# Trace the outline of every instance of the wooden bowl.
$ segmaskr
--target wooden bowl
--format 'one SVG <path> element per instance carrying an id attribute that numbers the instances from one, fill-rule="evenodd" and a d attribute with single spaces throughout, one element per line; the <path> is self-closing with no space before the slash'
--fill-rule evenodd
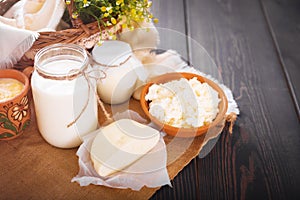
<path id="1" fill-rule="evenodd" d="M 210 80 L 202 76 L 196 74 L 190 73 L 168 73 L 163 75 L 162 75 L 155 78 L 145 85 L 141 93 L 140 103 L 143 110 L 150 120 L 160 128 L 167 134 L 172 136 L 181 137 L 191 137 L 200 136 L 206 133 L 208 129 L 218 125 L 223 122 L 227 110 L 228 102 L 226 96 L 221 88 L 217 84 Z M 219 105 L 219 111 L 213 122 L 207 125 L 199 127 L 191 128 L 180 128 L 165 124 L 149 113 L 149 103 L 151 102 L 145 100 L 145 97 L 148 92 L 149 88 L 152 84 L 157 84 L 169 82 L 173 80 L 178 80 L 181 78 L 191 79 L 195 77 L 202 83 L 206 82 L 209 85 L 216 91 L 218 92 L 220 100 Z"/>

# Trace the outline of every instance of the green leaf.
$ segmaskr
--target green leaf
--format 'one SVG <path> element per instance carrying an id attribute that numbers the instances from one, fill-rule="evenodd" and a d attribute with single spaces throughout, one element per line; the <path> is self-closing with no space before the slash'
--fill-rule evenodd
<path id="1" fill-rule="evenodd" d="M 0 134 L 0 139 L 2 139 L 11 137 L 15 136 L 12 134 L 7 132 L 3 132 L 5 133 Z"/>
<path id="2" fill-rule="evenodd" d="M 17 129 L 14 124 L 10 121 L 8 121 L 3 124 L 3 125 L 5 129 L 7 129 L 11 130 L 17 134 L 18 133 Z"/>
<path id="3" fill-rule="evenodd" d="M 3 118 L 5 117 L 1 118 L 0 116 L 0 124 L 3 123 L 10 121 L 7 119 L 9 118 Z"/>
<path id="4" fill-rule="evenodd" d="M 28 121 L 25 121 L 23 125 L 21 130 L 23 131 L 25 129 L 30 125 L 30 120 L 26 120 Z"/>

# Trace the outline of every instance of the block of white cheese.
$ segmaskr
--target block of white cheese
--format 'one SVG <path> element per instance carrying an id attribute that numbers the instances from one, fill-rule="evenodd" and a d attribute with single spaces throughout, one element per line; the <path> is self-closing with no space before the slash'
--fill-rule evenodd
<path id="1" fill-rule="evenodd" d="M 129 119 L 122 119 L 112 123 L 106 127 L 102 128 L 95 138 L 92 145 L 90 154 L 95 169 L 99 175 L 105 177 L 110 175 L 125 168 L 133 163 L 139 159 L 152 149 L 158 143 L 160 135 L 158 131 L 150 127 Z"/>

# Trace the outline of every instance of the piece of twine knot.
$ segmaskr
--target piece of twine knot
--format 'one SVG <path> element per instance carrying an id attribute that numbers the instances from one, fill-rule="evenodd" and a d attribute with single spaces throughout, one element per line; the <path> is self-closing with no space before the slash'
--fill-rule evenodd
<path id="1" fill-rule="evenodd" d="M 101 124 L 104 126 L 105 126 L 113 122 L 114 121 L 110 114 L 107 111 L 97 92 L 96 91 L 96 95 L 98 103 L 106 118 L 106 119 L 104 123 Z M 132 56 L 133 55 L 129 55 L 125 60 L 117 64 L 112 65 L 106 64 L 101 63 L 96 61 L 97 60 L 91 60 L 91 65 L 97 65 L 103 67 L 109 68 L 113 68 L 120 67 L 129 61 Z M 104 77 L 99 78 L 93 77 L 94 78 L 101 81 L 101 80 L 106 78 L 106 74 L 103 70 L 99 69 L 97 70 L 101 72 L 104 74 Z M 91 55 L 90 56 L 91 58 Z"/>
<path id="2" fill-rule="evenodd" d="M 93 88 L 92 86 L 91 79 L 98 81 L 106 78 L 106 73 L 102 70 L 100 69 L 92 70 L 88 72 L 87 71 L 89 65 L 87 65 L 82 69 L 74 69 L 70 70 L 68 74 L 65 76 L 53 77 L 52 75 L 51 77 L 44 74 L 38 71 L 39 74 L 46 78 L 57 80 L 73 80 L 79 76 L 83 76 L 85 79 L 88 85 L 88 98 L 80 112 L 74 120 L 67 125 L 68 128 L 76 123 L 82 115 L 86 109 L 90 100 L 91 88 Z M 106 118 L 105 122 L 101 125 L 105 126 L 113 122 L 114 121 L 110 114 L 106 109 L 98 94 L 96 89 L 92 89 L 97 99 L 97 101 Z M 99 63 L 93 60 L 90 64 L 92 65 L 94 64 L 107 67 L 119 67 L 123 65 L 130 60 L 131 56 L 130 54 L 124 61 L 123 61 L 118 64 L 114 65 L 110 65 Z M 93 76 L 92 74 L 97 72 L 101 73 L 104 75 L 101 77 Z"/>
<path id="3" fill-rule="evenodd" d="M 92 86 L 91 79 L 97 80 L 95 81 L 101 80 L 106 78 L 106 74 L 103 70 L 97 69 L 99 70 L 92 70 L 88 72 L 85 71 L 87 71 L 87 67 L 85 67 L 85 68 L 81 70 L 79 69 L 74 69 L 69 71 L 69 76 L 68 74 L 66 80 L 72 80 L 76 78 L 81 75 L 82 76 L 84 77 L 88 85 L 88 97 L 83 107 L 80 112 L 74 120 L 67 125 L 68 128 L 76 123 L 82 115 L 86 109 L 90 100 L 90 98 L 92 87 L 93 89 L 93 91 L 97 99 L 97 101 L 101 108 L 106 118 L 106 120 L 104 124 L 108 124 L 112 122 L 113 120 L 111 116 L 107 110 L 106 110 L 104 105 L 99 96 L 96 89 L 95 90 L 96 86 L 94 87 Z M 96 72 L 99 72 L 103 74 L 103 76 L 102 77 L 98 77 L 91 75 Z"/>
<path id="4" fill-rule="evenodd" d="M 102 124 L 106 125 L 114 121 L 113 120 L 113 119 L 109 113 L 105 108 L 104 104 L 101 100 L 98 94 L 96 89 L 92 87 L 91 79 L 92 80 L 93 79 L 97 82 L 98 80 L 102 81 L 101 80 L 106 78 L 106 74 L 103 70 L 99 69 L 90 70 L 87 73 L 88 67 L 94 63 L 88 63 L 90 64 L 86 64 L 83 68 L 79 69 L 73 69 L 68 72 L 67 75 L 56 76 L 50 75 L 46 73 L 38 68 L 35 68 L 36 72 L 42 77 L 47 79 L 56 80 L 64 80 L 71 81 L 81 76 L 83 76 L 85 79 L 88 85 L 88 97 L 83 107 L 80 112 L 74 120 L 67 125 L 68 128 L 75 124 L 79 119 L 87 108 L 88 104 L 90 100 L 91 88 L 93 88 L 93 91 L 97 99 L 97 101 L 106 118 L 106 121 Z M 103 74 L 102 78 L 98 76 L 93 76 L 92 74 L 96 73 L 99 72 L 99 74 Z M 119 66 L 123 64 L 129 60 L 129 58 L 123 62 L 119 64 Z"/>

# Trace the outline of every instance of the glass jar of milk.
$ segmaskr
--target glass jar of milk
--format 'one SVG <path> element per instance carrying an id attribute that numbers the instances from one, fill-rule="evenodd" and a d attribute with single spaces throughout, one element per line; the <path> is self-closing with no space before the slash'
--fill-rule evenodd
<path id="1" fill-rule="evenodd" d="M 86 51 L 78 45 L 68 44 L 55 44 L 42 49 L 35 55 L 34 71 L 32 75 L 31 82 L 37 121 L 39 131 L 45 140 L 52 145 L 61 148 L 72 148 L 81 145 L 81 137 L 97 128 L 98 124 L 97 103 L 97 99 L 95 90 L 96 84 L 96 80 L 89 77 L 93 71 L 91 69 L 88 56 Z"/>
<path id="2" fill-rule="evenodd" d="M 101 46 L 95 46 L 92 51 L 92 55 L 95 66 L 105 73 L 105 77 L 100 79 L 97 84 L 98 93 L 100 97 L 105 103 L 114 104 L 119 104 L 129 100 L 136 88 L 147 79 L 147 74 L 141 62 L 135 57 L 129 44 L 121 41 L 113 40 L 108 40 L 103 42 Z"/>

